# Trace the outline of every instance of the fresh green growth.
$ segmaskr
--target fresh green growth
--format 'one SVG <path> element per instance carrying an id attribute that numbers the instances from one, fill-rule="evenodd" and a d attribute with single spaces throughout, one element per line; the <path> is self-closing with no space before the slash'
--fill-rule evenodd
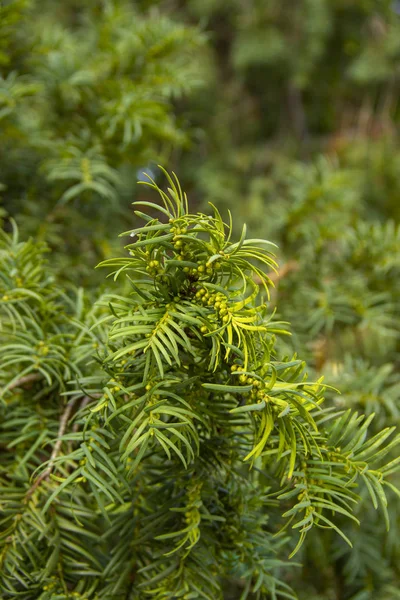
<path id="1" fill-rule="evenodd" d="M 226 225 L 215 207 L 212 216 L 191 213 L 177 178 L 166 173 L 169 187 L 165 193 L 151 180 L 148 185 L 160 194 L 161 205 L 148 201 L 136 202 L 136 214 L 144 223 L 131 231 L 126 257 L 107 260 L 101 266 L 112 267 L 114 280 L 125 280 L 116 290 L 102 297 L 96 305 L 80 291 L 61 291 L 43 260 L 43 246 L 3 234 L 0 253 L 1 267 L 1 487 L 3 532 L 1 539 L 1 589 L 3 598 L 82 599 L 270 599 L 297 598 L 290 586 L 294 564 L 288 557 L 297 553 L 312 530 L 328 530 L 350 546 L 351 542 L 341 523 L 358 523 L 357 509 L 364 496 L 387 517 L 386 490 L 396 491 L 390 480 L 400 461 L 393 452 L 400 440 L 391 426 L 371 433 L 372 416 L 323 405 L 323 381 L 309 382 L 301 360 L 280 354 L 276 335 L 287 334 L 286 324 L 275 321 L 267 299 L 276 267 L 270 242 L 246 238 L 246 228 L 237 242 L 231 238 L 232 222 Z"/>

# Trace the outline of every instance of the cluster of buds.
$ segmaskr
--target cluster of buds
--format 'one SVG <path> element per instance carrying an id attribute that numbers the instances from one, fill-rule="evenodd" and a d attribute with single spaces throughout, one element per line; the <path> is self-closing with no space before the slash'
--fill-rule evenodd
<path id="1" fill-rule="evenodd" d="M 341 455 L 341 448 L 337 447 L 327 453 L 328 459 L 330 462 L 343 463 L 343 458 L 346 458 Z M 347 460 L 349 459 L 345 459 L 347 464 L 345 468 L 345 469 L 348 473 L 351 469 L 351 463 Z"/>
<path id="2" fill-rule="evenodd" d="M 57 586 L 57 580 L 53 577 L 48 581 L 46 585 L 43 586 L 43 591 L 50 591 L 54 590 Z"/>
<path id="3" fill-rule="evenodd" d="M 160 274 L 164 272 L 164 270 L 159 260 L 150 260 L 146 269 L 150 276 L 155 277 Z"/>
<path id="4" fill-rule="evenodd" d="M 114 380 L 110 380 L 109 384 L 110 388 L 110 392 L 119 392 L 121 389 L 119 385 L 118 384 L 117 386 L 118 382 Z"/>
<path id="5" fill-rule="evenodd" d="M 36 347 L 37 353 L 40 356 L 46 356 L 49 352 L 49 348 L 45 343 L 43 340 L 39 341 Z"/>
<path id="6" fill-rule="evenodd" d="M 187 526 L 192 527 L 188 534 L 189 541 L 192 545 L 197 542 L 200 536 L 199 526 L 201 521 L 201 516 L 200 509 L 202 505 L 201 494 L 202 483 L 198 484 L 193 484 L 189 489 L 187 494 L 188 502 L 185 513 L 185 522 Z"/>
<path id="7" fill-rule="evenodd" d="M 228 322 L 229 318 L 229 311 L 227 299 L 224 294 L 219 292 L 215 293 L 210 293 L 206 288 L 202 287 L 196 292 L 195 297 L 199 302 L 205 306 L 214 307 L 216 314 L 222 321 L 224 323 Z"/>
<path id="8" fill-rule="evenodd" d="M 216 270 L 220 269 L 221 265 L 218 261 L 210 262 L 207 260 L 202 260 L 198 261 L 193 255 L 186 241 L 180 237 L 187 233 L 187 227 L 183 226 L 173 225 L 170 230 L 173 235 L 172 243 L 178 255 L 176 260 L 189 260 L 192 262 L 197 262 L 197 267 L 185 266 L 182 270 L 194 279 L 198 279 L 212 276 Z"/>
<path id="9" fill-rule="evenodd" d="M 184 240 L 180 239 L 179 235 L 185 235 L 187 232 L 187 228 L 185 227 L 172 226 L 170 231 L 173 235 L 173 237 L 172 242 L 175 249 L 175 250 L 183 256 L 185 253 L 184 244 Z"/>
<path id="10" fill-rule="evenodd" d="M 93 176 L 92 176 L 90 160 L 86 157 L 85 157 L 81 160 L 81 164 L 82 178 L 84 183 L 88 184 L 93 181 Z"/>
<path id="11" fill-rule="evenodd" d="M 187 228 L 185 227 L 181 227 L 173 225 L 170 230 L 173 235 L 174 233 L 173 242 L 175 245 L 176 241 L 179 241 L 178 238 L 179 235 L 185 235 L 187 232 Z"/>
<path id="12" fill-rule="evenodd" d="M 238 376 L 238 380 L 240 384 L 245 385 L 252 385 L 252 389 L 249 393 L 252 400 L 260 402 L 266 397 L 265 391 L 262 389 L 263 385 L 262 381 L 258 378 L 247 375 L 244 370 L 240 365 L 235 364 L 231 366 L 231 372 L 242 373 Z"/>
<path id="13" fill-rule="evenodd" d="M 188 274 L 191 278 L 196 280 L 201 279 L 208 279 L 212 277 L 215 273 L 215 271 L 220 269 L 221 267 L 220 263 L 216 262 L 211 263 L 204 261 L 199 261 L 197 267 L 191 267 L 185 266 L 183 269 L 184 272 Z M 191 259 L 191 257 L 185 257 L 180 255 L 177 260 L 184 260 L 184 258 L 188 258 Z"/>

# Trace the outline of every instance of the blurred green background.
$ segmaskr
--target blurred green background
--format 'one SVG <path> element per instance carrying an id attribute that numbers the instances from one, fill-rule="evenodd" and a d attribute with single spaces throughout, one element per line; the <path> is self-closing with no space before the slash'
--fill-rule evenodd
<path id="1" fill-rule="evenodd" d="M 6 230 L 15 217 L 23 237 L 32 236 L 46 242 L 52 251 L 48 258 L 65 285 L 82 285 L 96 296 L 104 289 L 104 274 L 94 270 L 96 264 L 124 246 L 118 232 L 134 227 L 133 200 L 153 197 L 137 183 L 147 171 L 163 183 L 156 166 L 160 163 L 180 176 L 194 210 L 206 210 L 210 200 L 226 215 L 229 207 L 238 226 L 245 220 L 253 237 L 264 237 L 276 243 L 280 267 L 272 300 L 281 318 L 290 321 L 293 335 L 285 342 L 288 355 L 294 351 L 307 360 L 313 377 L 323 376 L 342 393 L 328 392 L 329 402 L 377 414 L 376 429 L 400 422 L 399 332 L 400 292 L 400 165 L 399 126 L 400 108 L 400 2 L 384 0 L 62 0 L 16 0 L 0 2 L 0 176 L 1 214 Z M 315 532 L 302 553 L 303 568 L 293 568 L 293 582 L 304 600 L 393 600 L 399 597 L 400 519 L 398 498 L 394 495 L 389 508 L 392 524 L 389 534 L 375 509 L 363 507 L 363 528 L 350 532 L 355 547 L 351 552 L 338 537 Z"/>

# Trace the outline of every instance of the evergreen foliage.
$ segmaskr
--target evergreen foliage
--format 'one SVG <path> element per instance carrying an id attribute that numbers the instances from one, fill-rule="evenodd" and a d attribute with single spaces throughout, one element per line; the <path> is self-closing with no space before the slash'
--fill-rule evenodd
<path id="1" fill-rule="evenodd" d="M 3 0 L 0 4 L 0 216 L 2 227 L 0 243 L 1 598 L 187 598 L 337 600 L 394 600 L 399 597 L 400 525 L 397 464 L 400 399 L 399 356 L 400 259 L 399 114 L 400 7 L 398 1 L 342 0 L 187 0 Z M 191 199 L 190 213 L 178 181 L 154 168 L 160 162 L 177 171 Z"/>
<path id="2" fill-rule="evenodd" d="M 191 214 L 178 180 L 168 175 L 168 193 L 151 181 L 148 185 L 158 191 L 163 203 L 137 202 L 138 207 L 158 212 L 158 218 L 136 210 L 144 225 L 126 233 L 134 238 L 126 247 L 129 256 L 106 260 L 102 266 L 115 268 L 114 281 L 125 276 L 128 285 L 106 295 L 91 309 L 82 292 L 64 292 L 45 270 L 42 245 L 4 234 L 2 245 L 2 432 L 2 509 L 3 517 L 1 586 L 4 598 L 224 598 L 231 585 L 231 598 L 296 598 L 287 581 L 285 554 L 296 555 L 311 529 L 333 530 L 346 544 L 352 544 L 339 520 L 358 523 L 359 504 L 367 502 L 380 509 L 389 527 L 386 490 L 397 492 L 390 480 L 400 461 L 392 454 L 400 440 L 393 427 L 373 431 L 373 416 L 323 405 L 323 382 L 309 382 L 301 360 L 278 353 L 275 336 L 288 333 L 283 323 L 276 321 L 267 301 L 275 263 L 269 242 L 247 239 L 245 226 L 238 242 L 231 239 L 232 225 L 225 225 L 216 207 L 213 215 Z"/>
<path id="3" fill-rule="evenodd" d="M 399 286 L 400 232 L 395 210 L 391 220 L 385 220 L 385 202 L 371 210 L 371 187 L 365 187 L 363 172 L 350 166 L 346 169 L 325 160 L 308 167 L 296 165 L 290 176 L 283 179 L 287 190 L 287 203 L 281 202 L 275 224 L 280 223 L 281 241 L 285 254 L 286 273 L 279 282 L 276 300 L 281 311 L 291 320 L 295 336 L 295 348 L 302 348 L 314 377 L 324 375 L 331 384 L 340 387 L 341 395 L 327 391 L 327 398 L 336 408 L 346 407 L 375 415 L 373 429 L 398 424 L 400 382 L 398 370 L 400 290 Z M 343 585 L 346 591 L 368 588 L 358 597 L 374 599 L 379 594 L 391 598 L 392 591 L 386 593 L 383 586 L 389 581 L 397 582 L 396 564 L 399 551 L 397 535 L 385 536 L 383 523 L 364 507 L 362 513 L 369 521 L 369 536 L 359 538 L 359 552 L 352 555 L 336 548 L 329 539 L 322 542 L 336 557 L 337 578 L 345 577 L 349 587 Z M 399 523 L 398 500 L 390 502 L 391 522 Z M 381 540 L 372 548 L 367 539 Z M 366 176 L 374 180 L 373 171 Z M 346 567 L 344 557 L 350 561 Z"/>

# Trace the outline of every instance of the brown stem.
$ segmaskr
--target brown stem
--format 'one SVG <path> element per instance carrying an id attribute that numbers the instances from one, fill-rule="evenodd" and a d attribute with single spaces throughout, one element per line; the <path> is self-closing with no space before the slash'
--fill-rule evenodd
<path id="1" fill-rule="evenodd" d="M 274 283 L 278 282 L 291 272 L 296 271 L 300 268 L 299 264 L 296 260 L 291 260 L 281 266 L 278 272 L 273 271 L 267 274 L 267 277 Z M 260 278 L 256 276 L 254 279 L 256 283 L 260 284 L 261 282 Z"/>
<path id="2" fill-rule="evenodd" d="M 267 275 L 274 283 L 280 282 L 279 281 L 291 272 L 297 271 L 300 267 L 298 262 L 294 260 L 292 260 L 282 265 L 278 272 L 279 273 L 273 272 Z"/>
<path id="3" fill-rule="evenodd" d="M 28 500 L 43 480 L 48 479 L 54 467 L 54 463 L 60 452 L 62 443 L 62 439 L 61 439 L 65 432 L 71 412 L 76 402 L 77 398 L 73 398 L 66 407 L 60 419 L 59 427 L 57 437 L 57 439 L 50 457 L 50 460 L 48 466 L 37 478 L 31 487 L 28 491 L 26 495 L 26 500 Z"/>
<path id="4" fill-rule="evenodd" d="M 8 387 L 7 390 L 10 391 L 18 387 L 23 387 L 27 384 L 32 382 L 37 381 L 42 378 L 42 375 L 38 373 L 34 373 L 21 377 L 21 378 L 17 380 Z"/>

